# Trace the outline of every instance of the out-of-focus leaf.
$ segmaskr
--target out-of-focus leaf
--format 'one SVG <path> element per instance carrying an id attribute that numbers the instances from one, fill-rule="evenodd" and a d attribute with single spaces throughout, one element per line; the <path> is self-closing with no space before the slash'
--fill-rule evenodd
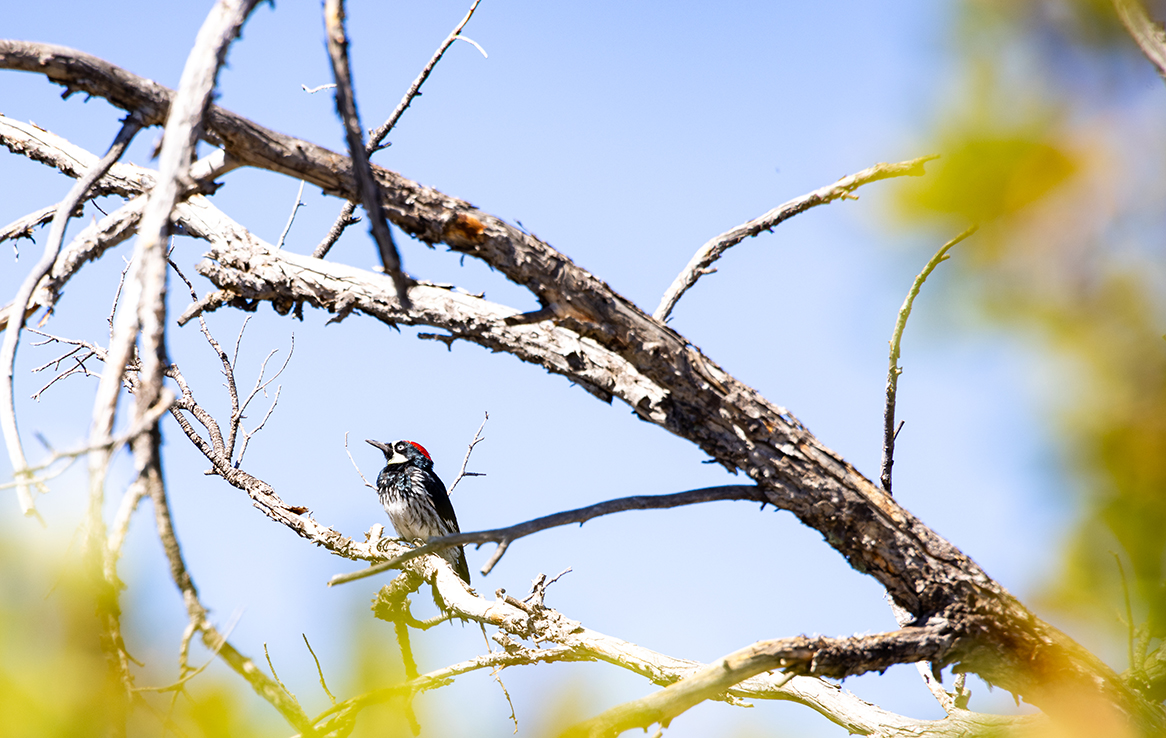
<path id="1" fill-rule="evenodd" d="M 983 223 L 1014 214 L 1031 203 L 1041 198 L 1073 174 L 1075 166 L 1071 155 L 1049 142 L 1021 134 L 999 135 L 969 131 L 966 136 L 950 135 L 939 147 L 943 157 L 933 166 L 935 175 L 909 184 L 903 202 L 908 215 L 920 215 L 928 212 L 945 215 L 957 215 L 970 222 Z"/>

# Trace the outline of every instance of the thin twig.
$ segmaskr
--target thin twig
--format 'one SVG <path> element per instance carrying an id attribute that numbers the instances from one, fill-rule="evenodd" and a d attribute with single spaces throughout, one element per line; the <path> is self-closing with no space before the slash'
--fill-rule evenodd
<path id="1" fill-rule="evenodd" d="M 978 226 L 973 225 L 943 246 L 932 258 L 915 279 L 909 292 L 899 312 L 890 344 L 889 366 L 886 390 L 886 399 L 884 413 L 884 439 L 880 469 L 880 481 L 884 490 L 890 495 L 892 491 L 892 474 L 894 447 L 897 434 L 895 423 L 895 411 L 897 388 L 897 380 L 902 371 L 898 364 L 902 335 L 914 301 L 926 279 L 938 265 L 949 258 L 947 252 L 956 245 L 976 232 Z"/>
<path id="2" fill-rule="evenodd" d="M 296 699 L 287 687 L 278 676 L 269 653 L 266 642 L 263 645 L 263 647 L 265 656 L 274 680 L 292 699 Z"/>
<path id="3" fill-rule="evenodd" d="M 236 344 L 234 357 L 228 362 L 226 355 L 210 335 L 206 328 L 204 319 L 200 316 L 200 322 L 208 339 L 219 354 L 222 360 L 232 405 L 232 412 L 226 451 L 229 458 L 234 458 L 234 466 L 239 467 L 251 438 L 262 430 L 278 403 L 281 386 L 278 386 L 273 400 L 260 423 L 249 432 L 241 426 L 247 407 L 261 392 L 266 397 L 266 388 L 285 371 L 294 353 L 294 334 L 292 334 L 289 352 L 281 366 L 272 377 L 264 380 L 267 364 L 278 350 L 271 350 L 262 363 L 255 386 L 244 400 L 240 404 L 234 377 L 234 366 L 237 360 L 241 340 L 246 321 L 241 328 Z M 237 459 L 233 451 L 236 439 L 240 432 L 244 438 Z"/>
<path id="4" fill-rule="evenodd" d="M 140 117 L 131 113 L 126 118 L 105 156 L 75 182 L 56 210 L 42 256 L 21 285 L 9 313 L 10 319 L 0 350 L 0 429 L 3 433 L 16 480 L 20 483 L 16 488 L 23 515 L 40 517 L 36 510 L 27 480 L 28 475 L 26 458 L 19 437 L 14 404 L 14 368 L 19 339 L 25 319 L 24 313 L 39 282 L 51 269 L 61 248 L 67 224 L 75 209 L 92 187 L 122 155 L 142 125 Z"/>
<path id="5" fill-rule="evenodd" d="M 212 436 L 212 441 L 221 452 L 232 458 L 238 429 L 242 417 L 234 371 L 243 334 L 251 317 L 245 317 L 236 340 L 233 357 L 228 357 L 225 351 L 212 334 L 203 316 L 199 315 L 200 331 L 220 362 L 231 406 L 231 412 L 227 438 L 224 442 L 217 424 L 209 415 L 197 410 L 195 415 Z M 176 365 L 171 365 L 169 371 L 181 388 L 185 399 L 192 399 L 184 378 Z M 197 303 L 198 297 L 192 283 L 172 260 L 168 263 L 187 287 L 192 299 Z"/>
<path id="6" fill-rule="evenodd" d="M 303 640 L 313 658 L 317 668 L 320 684 L 327 695 L 331 703 L 335 705 L 337 700 L 327 687 L 325 678 L 323 674 L 319 659 L 314 652 L 305 634 L 302 633 Z"/>
<path id="7" fill-rule="evenodd" d="M 932 663 L 927 661 L 918 661 L 914 665 L 924 684 L 933 695 L 946 714 L 951 715 L 956 709 L 956 702 L 952 695 L 947 692 L 939 678 L 941 674 L 939 669 Z M 896 603 L 891 598 L 887 598 L 895 618 L 900 627 L 906 627 L 914 623 L 916 619 L 914 615 Z"/>
<path id="8" fill-rule="evenodd" d="M 348 432 L 345 433 L 344 442 L 346 452 L 354 468 L 362 480 L 365 487 L 372 489 L 376 489 L 377 488 L 366 479 L 361 470 L 355 461 L 350 451 L 348 441 Z"/>
<path id="9" fill-rule="evenodd" d="M 565 575 L 573 571 L 570 566 L 552 578 L 547 580 L 546 575 L 540 573 L 532 583 L 530 594 L 523 601 L 528 603 L 532 603 L 537 607 L 545 607 L 544 602 L 546 591 L 549 587 Z"/>
<path id="10" fill-rule="evenodd" d="M 514 726 L 514 734 L 518 733 L 519 727 L 515 709 L 510 695 L 501 677 L 502 665 L 492 667 L 491 676 L 501 689 L 510 709 L 510 713 L 509 718 L 512 722 Z M 478 623 L 479 627 L 488 650 L 488 655 L 493 653 L 491 642 L 486 632 L 484 623 Z"/>
<path id="11" fill-rule="evenodd" d="M 249 432 L 245 429 L 242 429 L 243 441 L 238 455 L 235 461 L 235 466 L 239 466 L 242 462 L 244 455 L 249 443 L 250 439 L 264 427 L 277 405 L 282 385 L 277 387 L 274 399 L 268 409 L 260 423 Z"/>
<path id="12" fill-rule="evenodd" d="M 402 271 L 399 255 L 383 211 L 381 191 L 374 178 L 365 147 L 350 73 L 347 48 L 348 44 L 344 26 L 345 20 L 344 0 L 326 0 L 324 13 L 328 48 L 337 87 L 335 93 L 336 108 L 343 122 L 354 175 L 360 198 L 371 224 L 371 232 L 377 244 L 385 273 L 393 279 L 399 301 L 405 310 L 411 307 L 408 290 L 412 282 Z"/>
<path id="13" fill-rule="evenodd" d="M 488 54 L 480 44 L 469 37 L 460 34 L 454 37 L 454 40 L 461 40 L 470 44 L 476 48 L 483 56 L 483 57 L 489 59 Z"/>
<path id="14" fill-rule="evenodd" d="M 382 148 L 381 144 L 384 139 L 395 126 L 402 115 L 419 93 L 420 89 L 444 54 L 459 36 L 460 31 L 466 26 L 481 0 L 474 0 L 470 9 L 462 20 L 442 43 L 410 87 L 393 112 L 383 124 L 371 133 L 369 141 L 364 149 L 369 156 Z M 350 201 L 343 208 L 326 236 L 313 252 L 315 258 L 324 258 L 346 227 L 358 221 L 353 215 L 356 204 Z M 485 56 L 485 51 L 475 43 L 474 44 Z M 305 87 L 311 93 L 320 89 L 309 90 Z"/>
<path id="15" fill-rule="evenodd" d="M 666 322 L 675 306 L 684 293 L 694 285 L 700 277 L 711 272 L 711 265 L 721 257 L 725 251 L 745 239 L 770 230 L 785 220 L 815 206 L 827 204 L 839 199 L 858 199 L 852 192 L 860 186 L 883 179 L 902 176 L 921 176 L 925 174 L 924 164 L 938 157 L 934 155 L 894 164 L 880 163 L 781 205 L 759 217 L 711 239 L 700 248 L 665 293 L 653 317 L 660 322 Z"/>
<path id="16" fill-rule="evenodd" d="M 315 717 L 313 722 L 321 734 L 329 733 L 343 719 L 352 720 L 360 710 L 396 697 L 426 691 L 447 684 L 453 677 L 479 669 L 553 662 L 579 660 L 569 648 L 558 646 L 544 649 L 517 649 L 513 651 L 495 652 L 441 668 L 400 684 L 375 690 L 334 705 Z M 336 716 L 326 723 L 320 724 L 331 716 Z"/>
<path id="17" fill-rule="evenodd" d="M 210 649 L 210 655 L 202 665 L 197 667 L 189 667 L 188 662 L 189 647 L 191 641 L 198 630 L 193 623 L 189 623 L 185 629 L 180 647 L 180 677 L 176 682 L 166 685 L 155 687 L 135 687 L 135 692 L 179 692 L 190 681 L 207 669 L 219 656 L 221 650 L 241 618 L 242 611 L 238 610 L 232 616 L 223 630 L 214 648 Z"/>
<path id="18" fill-rule="evenodd" d="M 483 420 L 476 432 L 474 437 L 470 443 L 458 474 L 448 489 L 448 495 L 452 496 L 452 494 L 458 483 L 466 476 L 484 476 L 483 473 L 466 472 L 466 468 L 470 457 L 475 446 L 483 440 L 480 435 L 485 425 L 489 418 L 487 411 Z"/>
<path id="19" fill-rule="evenodd" d="M 471 543 L 499 542 L 499 549 L 503 550 L 513 541 L 542 530 L 574 523 L 581 524 L 593 518 L 630 510 L 662 509 L 721 500 L 747 500 L 764 502 L 765 498 L 759 487 L 752 485 L 731 485 L 705 488 L 672 494 L 652 496 L 636 496 L 616 499 L 586 507 L 554 514 L 508 527 L 477 532 L 471 532 L 431 538 L 429 542 L 392 559 L 355 572 L 334 576 L 327 584 L 331 586 L 361 579 L 396 567 L 408 560 L 456 546 Z M 497 561 L 492 559 L 481 571 L 486 576 Z"/>
<path id="20" fill-rule="evenodd" d="M 295 203 L 284 228 L 275 247 L 280 250 L 284 245 L 285 240 L 291 228 L 299 208 L 303 206 L 302 195 L 306 182 L 301 180 Z"/>

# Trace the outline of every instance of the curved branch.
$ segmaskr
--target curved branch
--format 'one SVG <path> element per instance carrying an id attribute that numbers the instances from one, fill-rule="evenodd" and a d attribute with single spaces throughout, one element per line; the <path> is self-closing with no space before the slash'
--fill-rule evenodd
<path id="1" fill-rule="evenodd" d="M 1130 35 L 1146 57 L 1157 70 L 1160 76 L 1166 77 L 1166 35 L 1163 31 L 1161 24 L 1151 20 L 1140 0 L 1113 0 L 1113 4 L 1122 23 Z"/>
<path id="2" fill-rule="evenodd" d="M 676 304 L 686 291 L 692 287 L 701 276 L 711 273 L 711 267 L 728 249 L 746 239 L 770 230 L 785 220 L 818 205 L 828 204 L 839 199 L 858 199 L 851 193 L 860 186 L 884 179 L 902 176 L 924 176 L 924 163 L 939 158 L 933 155 L 894 164 L 880 163 L 776 207 L 759 217 L 711 239 L 700 248 L 665 293 L 653 317 L 660 322 L 666 322 Z"/>
<path id="3" fill-rule="evenodd" d="M 563 734 L 564 738 L 598 738 L 617 735 L 633 728 L 646 728 L 658 722 L 665 729 L 675 717 L 701 702 L 712 698 L 749 677 L 776 669 L 785 670 L 789 678 L 796 674 L 842 678 L 872 671 L 880 671 L 897 664 L 926 660 L 949 649 L 952 635 L 943 624 L 851 638 L 808 638 L 804 636 L 759 642 L 728 655 L 685 678 L 649 696 L 614 707 L 595 717 L 574 726 Z"/>
<path id="4" fill-rule="evenodd" d="M 115 163 L 90 192 L 135 198 L 96 223 L 86 226 L 58 256 L 50 271 L 36 287 L 26 313 L 26 318 L 40 308 L 52 309 L 66 283 L 86 263 L 97 259 L 109 249 L 134 235 L 147 200 L 141 194 L 150 191 L 156 180 L 157 172 L 131 164 Z M 0 115 L 0 143 L 14 152 L 56 168 L 70 177 L 79 178 L 98 162 L 98 157 L 47 131 Z M 184 187 L 183 197 L 212 188 L 215 178 L 238 167 L 240 163 L 219 150 L 192 164 L 190 170 L 191 183 Z M 7 327 L 12 304 L 0 308 L 0 331 Z"/>
<path id="5" fill-rule="evenodd" d="M 766 500 L 759 487 L 752 485 L 727 485 L 656 496 L 635 496 L 615 499 L 582 508 L 557 513 L 507 527 L 475 532 L 469 532 L 430 538 L 427 543 L 389 560 L 356 572 L 334 576 L 327 584 L 331 586 L 368 577 L 399 566 L 406 561 L 463 544 L 496 542 L 500 544 L 497 552 L 480 571 L 484 575 L 488 575 L 507 546 L 515 540 L 543 530 L 575 523 L 580 524 L 597 517 L 633 510 L 665 509 L 714 501 L 731 500 L 747 500 L 767 504 Z"/>
<path id="6" fill-rule="evenodd" d="M 880 481 L 884 490 L 890 495 L 892 491 L 892 474 L 894 447 L 897 431 L 895 427 L 895 414 L 897 390 L 897 380 L 902 371 L 898 366 L 902 335 L 914 301 L 926 279 L 938 265 L 949 258 L 947 251 L 976 232 L 978 226 L 973 225 L 941 247 L 915 279 L 899 311 L 890 344 L 888 376 L 885 393 L 884 422 L 884 440 L 880 468 Z"/>

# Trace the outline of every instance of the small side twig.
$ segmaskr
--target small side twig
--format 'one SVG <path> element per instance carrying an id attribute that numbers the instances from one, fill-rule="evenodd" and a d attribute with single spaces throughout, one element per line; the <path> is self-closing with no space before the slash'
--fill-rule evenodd
<path id="1" fill-rule="evenodd" d="M 898 314 L 890 345 L 889 368 L 886 389 L 886 400 L 884 414 L 884 439 L 880 469 L 880 481 L 884 490 L 890 495 L 892 491 L 892 472 L 894 447 L 897 434 L 895 423 L 895 410 L 897 390 L 897 380 L 902 371 L 898 364 L 902 335 L 914 301 L 926 279 L 938 265 L 949 258 L 948 251 L 956 245 L 976 232 L 978 226 L 973 225 L 944 245 L 932 258 L 915 279 L 909 292 Z"/>
<path id="2" fill-rule="evenodd" d="M 237 468 L 241 464 L 244 454 L 251 438 L 263 428 L 273 412 L 277 404 L 282 386 L 278 385 L 271 404 L 260 423 L 250 431 L 242 427 L 241 422 L 244 417 L 244 413 L 255 397 L 262 393 L 266 396 L 266 388 L 279 377 L 287 367 L 294 352 L 294 335 L 293 333 L 288 354 L 280 368 L 272 377 L 264 381 L 267 364 L 276 352 L 270 352 L 262 364 L 255 386 L 247 397 L 242 403 L 237 412 L 237 417 L 233 415 L 232 420 L 231 437 L 234 438 L 237 429 L 243 436 L 243 441 L 234 464 Z"/>
<path id="3" fill-rule="evenodd" d="M 292 692 L 287 687 L 278 676 L 270 656 L 266 642 L 263 645 L 264 654 L 272 674 L 272 676 L 275 681 L 284 691 L 289 696 L 298 703 L 298 700 Z"/>
<path id="4" fill-rule="evenodd" d="M 504 666 L 498 665 L 491 669 L 491 676 L 501 689 L 510 709 L 510 714 L 509 718 L 512 722 L 514 726 L 514 734 L 518 733 L 519 727 L 515 709 L 510 695 L 501 677 L 501 672 Z M 493 653 L 491 642 L 486 632 L 484 624 L 479 622 L 478 624 L 487 647 L 487 657 Z"/>
<path id="5" fill-rule="evenodd" d="M 344 443 L 347 454 L 354 468 L 362 480 L 365 487 L 372 489 L 376 489 L 376 487 L 367 480 L 352 456 L 348 443 L 348 432 L 345 433 Z"/>
<path id="6" fill-rule="evenodd" d="M 371 133 L 369 141 L 365 148 L 366 153 L 370 155 L 381 149 L 383 140 L 395 126 L 402 115 L 419 93 L 420 89 L 444 54 L 459 36 L 460 32 L 469 21 L 481 0 L 474 0 L 470 10 L 458 25 L 442 43 L 410 87 L 387 120 L 379 127 Z M 347 226 L 359 221 L 354 215 L 356 203 L 349 201 L 343 208 L 326 236 L 312 253 L 315 258 L 324 258 Z M 462 37 L 466 41 L 472 43 L 485 55 L 485 51 L 469 39 Z M 323 86 L 309 90 L 305 85 L 305 91 L 314 92 L 323 88 Z"/>
<path id="7" fill-rule="evenodd" d="M 276 248 L 280 249 L 284 246 L 285 240 L 293 224 L 294 220 L 299 208 L 303 206 L 302 195 L 306 182 L 301 180 L 295 203 L 290 214 L 287 222 L 276 244 Z"/>
<path id="8" fill-rule="evenodd" d="M 33 240 L 32 234 L 34 228 L 50 222 L 54 217 L 58 206 L 54 204 L 46 207 L 24 216 L 0 229 L 0 242 L 13 239 L 14 257 L 19 259 L 19 251 L 16 243 L 21 239 Z"/>
<path id="9" fill-rule="evenodd" d="M 466 476 L 484 476 L 484 473 L 467 472 L 466 469 L 468 462 L 473 450 L 477 444 L 484 440 L 480 435 L 485 425 L 489 418 L 487 411 L 483 420 L 476 432 L 474 437 L 470 443 L 458 474 L 448 489 L 448 495 L 452 496 L 452 494 L 458 483 Z"/>
<path id="10" fill-rule="evenodd" d="M 344 4 L 344 0 L 326 0 L 324 13 L 328 48 L 336 83 L 335 99 L 337 111 L 343 122 L 354 175 L 362 204 L 371 223 L 371 231 L 379 250 L 385 274 L 391 277 L 396 287 L 397 297 L 403 308 L 410 309 L 411 303 L 407 293 L 412 281 L 402 271 L 399 255 L 383 211 L 381 192 L 373 176 L 365 147 L 355 99 L 348 59 Z"/>

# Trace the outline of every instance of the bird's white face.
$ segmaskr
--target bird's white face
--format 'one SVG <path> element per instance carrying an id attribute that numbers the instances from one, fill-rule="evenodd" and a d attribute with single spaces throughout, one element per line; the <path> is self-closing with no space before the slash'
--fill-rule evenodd
<path id="1" fill-rule="evenodd" d="M 408 463 L 410 459 L 394 446 L 392 455 L 386 460 L 386 466 L 391 467 L 397 467 Z"/>

